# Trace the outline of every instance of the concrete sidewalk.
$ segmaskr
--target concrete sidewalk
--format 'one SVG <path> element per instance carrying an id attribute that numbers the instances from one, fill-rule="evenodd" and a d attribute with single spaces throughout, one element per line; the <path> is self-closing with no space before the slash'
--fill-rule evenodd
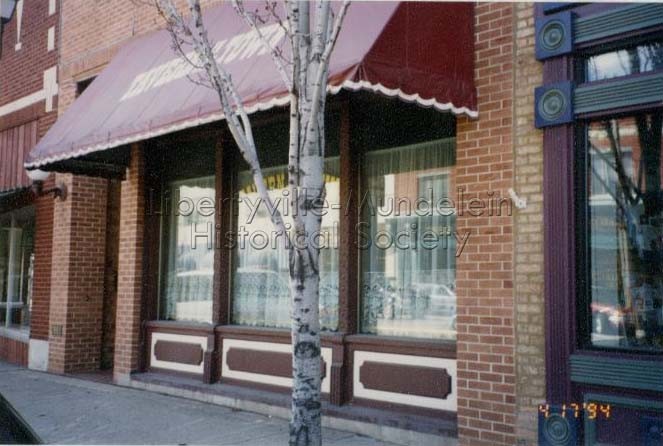
<path id="1" fill-rule="evenodd" d="M 175 444 L 248 445 L 287 445 L 288 426 L 287 421 L 200 402 L 138 390 L 87 381 L 80 379 L 31 371 L 0 362 L 0 391 L 25 419 L 44 442 L 51 444 Z M 323 437 L 325 445 L 367 446 L 392 445 L 369 438 L 336 430 L 324 429 Z"/>

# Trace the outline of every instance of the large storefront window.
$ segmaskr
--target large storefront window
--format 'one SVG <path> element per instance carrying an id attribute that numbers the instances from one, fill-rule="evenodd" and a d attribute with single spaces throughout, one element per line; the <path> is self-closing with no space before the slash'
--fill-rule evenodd
<path id="1" fill-rule="evenodd" d="M 364 159 L 359 242 L 362 260 L 361 283 L 361 326 L 364 333 L 381 335 L 454 340 L 456 336 L 455 249 L 455 217 L 452 200 L 455 143 L 452 138 L 412 146 L 368 152 Z"/>
<path id="2" fill-rule="evenodd" d="M 34 257 L 34 208 L 30 206 L 14 211 L 0 215 L 0 326 L 8 328 L 29 329 Z"/>
<path id="3" fill-rule="evenodd" d="M 585 218 L 587 293 L 590 316 L 591 345 L 597 347 L 657 351 L 663 351 L 663 200 L 661 147 L 663 110 L 617 119 L 605 119 L 587 124 L 585 182 L 587 193 Z"/>
<path id="4" fill-rule="evenodd" d="M 160 318 L 166 320 L 205 322 L 212 323 L 212 317 L 214 258 L 214 234 L 215 184 L 213 176 L 200 178 L 174 181 L 168 185 L 169 203 L 164 214 L 164 258 L 160 312 Z"/>
<path id="5" fill-rule="evenodd" d="M 273 223 L 266 206 L 261 202 L 250 171 L 241 171 L 238 176 L 237 244 L 233 285 L 233 323 L 242 325 L 285 328 L 290 326 L 289 264 L 285 238 L 276 236 Z M 339 201 L 339 161 L 337 157 L 325 160 L 326 199 L 329 204 L 321 223 L 322 234 L 320 256 L 320 321 L 323 330 L 336 330 L 338 325 L 338 247 Z M 262 169 L 273 202 L 285 216 L 290 212 L 287 188 L 287 166 Z"/>

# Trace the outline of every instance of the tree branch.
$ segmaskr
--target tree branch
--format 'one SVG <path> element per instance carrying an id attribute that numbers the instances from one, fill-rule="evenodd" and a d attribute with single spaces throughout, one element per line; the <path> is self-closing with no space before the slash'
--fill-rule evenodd
<path id="1" fill-rule="evenodd" d="M 255 33 L 262 45 L 269 53 L 281 77 L 288 92 L 292 92 L 292 81 L 289 77 L 284 66 L 282 57 L 277 49 L 270 44 L 253 18 L 246 10 L 242 0 L 233 0 L 232 4 L 237 13 L 238 13 Z M 286 28 L 282 25 L 281 25 L 284 29 Z"/>
<path id="2" fill-rule="evenodd" d="M 188 0 L 189 8 L 191 15 L 191 26 L 186 22 L 170 0 L 157 0 L 157 3 L 173 32 L 181 33 L 192 40 L 193 46 L 199 59 L 219 97 L 224 114 L 230 131 L 238 147 L 244 158 L 249 165 L 260 196 L 268 208 L 272 221 L 276 228 L 278 234 L 289 237 L 280 211 L 275 207 L 267 189 L 259 162 L 249 119 L 230 76 L 216 61 L 204 25 L 199 0 Z M 285 245 L 289 247 L 293 244 L 289 243 Z M 235 106 L 231 106 L 231 99 Z"/>

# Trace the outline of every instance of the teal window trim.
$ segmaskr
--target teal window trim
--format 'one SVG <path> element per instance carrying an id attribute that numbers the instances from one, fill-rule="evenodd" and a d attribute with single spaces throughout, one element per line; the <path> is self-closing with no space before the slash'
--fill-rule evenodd
<path id="1" fill-rule="evenodd" d="M 573 94 L 574 111 L 576 115 L 606 111 L 620 108 L 651 104 L 656 105 L 663 103 L 663 73 L 658 72 L 646 75 L 616 79 L 595 84 L 591 83 L 583 84 L 576 87 Z"/>
<path id="2" fill-rule="evenodd" d="M 652 410 L 663 413 L 663 401 L 637 399 L 612 395 L 595 393 L 584 393 L 583 403 L 606 403 L 620 407 L 630 409 L 635 409 Z M 596 420 L 591 420 L 585 416 L 584 419 L 584 426 L 585 446 L 594 446 L 596 443 Z"/>
<path id="3" fill-rule="evenodd" d="M 570 359 L 571 367 L 571 381 L 578 383 L 627 388 L 651 391 L 663 392 L 663 362 L 656 360 L 647 360 L 627 359 L 622 356 L 616 357 L 607 357 L 583 354 L 573 354 Z"/>
<path id="4" fill-rule="evenodd" d="M 586 17 L 579 18 L 575 19 L 573 29 L 574 44 L 583 43 L 581 44 L 590 43 L 595 40 L 616 36 L 630 32 L 660 25 L 663 25 L 663 4 L 651 3 L 641 3 L 643 4 L 630 5 L 613 9 Z"/>

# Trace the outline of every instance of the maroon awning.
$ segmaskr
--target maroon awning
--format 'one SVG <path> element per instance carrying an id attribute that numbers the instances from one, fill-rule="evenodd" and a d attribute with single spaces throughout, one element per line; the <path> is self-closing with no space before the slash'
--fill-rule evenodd
<path id="1" fill-rule="evenodd" d="M 330 63 L 330 95 L 343 89 L 372 91 L 454 114 L 476 117 L 476 93 L 473 81 L 473 3 L 355 2 L 350 7 Z M 34 168 L 223 119 L 217 97 L 213 91 L 190 81 L 191 67 L 173 52 L 167 32 L 162 30 L 133 40 L 121 49 L 104 71 L 67 110 L 31 152 L 25 164 L 27 168 Z M 288 103 L 287 93 L 269 55 L 264 50 L 248 27 L 228 3 L 224 3 L 205 12 L 205 20 L 218 57 L 231 74 L 249 113 Z M 284 42 L 283 32 L 278 24 L 266 24 L 263 32 L 274 42 Z"/>

